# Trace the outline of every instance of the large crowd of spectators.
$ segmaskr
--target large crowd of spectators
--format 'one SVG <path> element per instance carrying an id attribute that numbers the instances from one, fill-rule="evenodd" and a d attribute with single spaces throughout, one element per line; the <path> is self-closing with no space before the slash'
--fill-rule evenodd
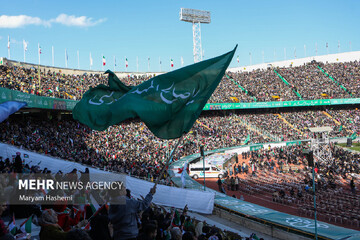
<path id="1" fill-rule="evenodd" d="M 240 102 L 250 102 L 254 101 L 252 97 L 244 92 L 239 86 L 237 86 L 233 79 L 230 79 L 224 76 L 222 80 L 210 98 L 208 102 L 211 103 L 219 103 Z"/>
<path id="2" fill-rule="evenodd" d="M 176 142 L 172 140 L 162 140 L 155 137 L 141 121 L 128 121 L 116 126 L 109 127 L 106 131 L 94 131 L 86 126 L 64 116 L 61 121 L 56 118 L 34 115 L 26 117 L 26 121 L 20 116 L 13 116 L 0 124 L 0 141 L 34 151 L 69 160 L 79 162 L 103 169 L 130 174 L 149 179 L 155 179 L 158 175 L 164 161 Z M 198 119 L 191 132 L 185 136 L 179 147 L 179 151 L 175 152 L 174 159 L 198 152 L 199 146 L 204 144 L 206 150 L 211 150 L 221 148 L 241 145 L 250 132 L 246 127 L 238 122 L 236 115 L 228 115 L 224 116 L 220 113 L 208 113 Z M 254 131 L 251 135 L 251 142 L 262 142 L 266 140 L 259 134 Z"/>
<path id="3" fill-rule="evenodd" d="M 56 117 L 33 114 L 34 115 L 15 115 L 0 124 L 0 141 L 34 151 L 69 160 L 79 162 L 103 169 L 135 175 L 149 179 L 154 179 L 158 176 L 159 172 L 176 141 L 172 140 L 162 140 L 155 137 L 148 129 L 145 124 L 138 120 L 127 121 L 111 127 L 104 131 L 93 131 L 88 127 L 71 119 L 70 115 L 62 115 L 63 120 Z M 309 127 L 329 126 L 333 128 L 330 137 L 345 137 L 359 132 L 359 109 L 349 110 L 329 110 L 329 116 L 322 111 L 308 111 L 286 112 L 278 114 L 242 114 L 215 112 L 205 112 L 195 123 L 190 133 L 186 134 L 174 156 L 174 160 L 199 152 L 199 145 L 204 145 L 206 150 L 211 150 L 228 147 L 238 146 L 242 144 L 272 142 L 282 140 L 297 140 L 306 139 L 311 137 Z"/>
<path id="4" fill-rule="evenodd" d="M 250 72 L 234 73 L 228 74 L 232 77 L 244 88 L 247 90 L 249 95 L 255 96 L 258 102 L 279 101 L 277 100 L 286 101 L 297 100 L 297 97 L 290 87 L 283 82 L 276 74 L 271 68 L 266 70 L 257 70 Z"/>
<path id="5" fill-rule="evenodd" d="M 91 74 L 75 75 L 63 74 L 61 72 L 56 72 L 46 71 L 46 69 L 28 68 L 17 66 L 8 66 L 2 65 L 0 68 L 0 87 L 16 90 L 35 95 L 67 99 L 77 100 L 81 99 L 83 93 L 91 87 L 106 83 L 107 79 L 106 75 Z"/>
<path id="6" fill-rule="evenodd" d="M 353 133 L 358 131 L 357 127 L 346 124 L 346 120 L 351 121 L 358 122 L 356 115 L 353 116 L 347 120 L 345 116 L 347 116 L 349 112 L 359 112 L 356 110 L 330 110 L 328 111 L 304 111 L 281 113 L 282 117 L 288 121 L 292 125 L 302 133 L 302 138 L 309 138 L 311 133 L 309 128 L 329 126 L 333 129 L 329 134 L 330 137 L 344 137 L 349 136 Z M 335 120 L 334 116 L 340 117 L 340 122 Z M 350 131 L 345 131 L 347 125 Z M 341 123 L 345 128 L 341 129 Z"/>
<path id="7" fill-rule="evenodd" d="M 249 72 L 227 72 L 229 78 L 224 76 L 217 89 L 209 100 L 209 103 L 256 102 L 280 101 L 309 100 L 327 98 L 347 98 L 359 96 L 360 89 L 359 80 L 360 73 L 359 62 L 355 61 L 353 62 L 326 64 L 314 62 L 295 67 L 291 67 L 261 70 L 260 69 Z M 85 73 L 81 75 L 69 74 L 47 70 L 44 68 L 26 68 L 19 66 L 12 66 L 2 65 L 0 68 L 0 87 L 16 90 L 37 95 L 44 96 L 67 99 L 79 100 L 86 91 L 91 87 L 107 83 L 107 75 L 101 74 Z M 127 85 L 136 86 L 149 79 L 153 75 L 129 75 L 120 79 Z M 321 66 L 328 74 L 334 78 L 335 82 L 328 76 L 321 71 L 317 66 Z M 274 70 L 275 70 L 290 84 L 287 84 L 278 76 Z M 347 90 L 346 92 L 339 84 L 343 85 Z"/>
<path id="8" fill-rule="evenodd" d="M 289 206 L 293 209 L 297 209 L 297 213 L 301 216 L 314 217 L 313 188 L 313 182 L 311 162 L 304 150 L 308 148 L 308 144 L 295 145 L 271 148 L 266 148 L 254 151 L 243 152 L 241 157 L 238 163 L 233 162 L 228 168 L 229 175 L 223 182 L 218 179 L 219 190 L 225 192 L 229 195 L 238 196 L 242 194 L 251 195 L 255 195 L 263 201 L 268 203 L 262 203 L 266 206 L 272 201 L 282 207 Z M 327 159 L 318 159 L 315 155 L 314 160 L 314 177 L 317 206 L 317 214 L 318 220 L 338 224 L 342 226 L 351 227 L 358 229 L 360 221 L 360 203 L 359 198 L 360 194 L 357 187 L 360 183 L 360 154 L 357 152 L 351 152 L 335 144 L 331 143 L 329 147 L 330 154 L 327 155 Z"/>
<path id="9" fill-rule="evenodd" d="M 325 64 L 321 66 L 327 73 L 342 85 L 348 90 L 348 92 L 352 94 L 351 98 L 352 97 L 356 98 L 360 96 L 360 65 L 359 61 L 355 61 L 353 62 L 337 63 Z"/>
<path id="10" fill-rule="evenodd" d="M 29 150 L 107 170 L 123 173 L 153 181 L 159 176 L 165 161 L 175 143 L 171 140 L 161 140 L 155 137 L 140 120 L 129 120 L 100 132 L 92 130 L 88 127 L 71 119 L 70 115 L 54 115 L 50 113 L 46 116 L 38 114 L 22 114 L 12 116 L 0 124 L 0 141 Z M 330 137 L 344 137 L 359 132 L 360 113 L 358 109 L 345 110 L 305 111 L 281 112 L 277 114 L 242 114 L 226 112 L 206 112 L 201 115 L 191 130 L 184 138 L 174 156 L 174 161 L 184 156 L 198 153 L 200 145 L 204 145 L 206 150 L 210 150 L 253 143 L 263 143 L 281 140 L 298 140 L 310 137 L 309 127 L 330 126 L 335 130 L 330 133 Z M 324 92 L 331 98 L 343 98 L 351 96 L 334 83 L 313 64 L 309 64 L 299 67 L 278 69 L 278 71 L 291 85 L 285 84 L 272 69 L 254 71 L 247 73 L 229 73 L 231 79 L 224 77 L 219 86 L 209 101 L 214 103 L 233 102 L 235 97 L 241 102 L 253 102 L 255 97 L 257 101 L 298 100 L 297 92 L 305 99 L 319 99 Z M 17 90 L 37 95 L 78 100 L 86 90 L 101 83 L 106 84 L 107 76 L 93 74 L 69 75 L 31 68 L 0 66 L 0 87 Z M 275 166 L 287 164 L 304 164 L 304 157 L 297 147 L 249 152 L 250 162 L 248 167 L 238 165 L 238 170 L 263 169 L 273 170 Z M 318 163 L 318 175 L 320 187 L 333 185 L 338 176 L 346 178 L 349 173 L 359 173 L 359 155 L 355 156 L 339 148 L 332 146 L 333 155 L 335 159 L 332 164 Z M 153 207 L 144 218 L 151 223 L 149 228 L 144 228 L 140 234 L 154 234 L 162 237 L 157 239 L 166 239 L 166 231 L 171 232 L 174 228 L 170 229 L 164 222 L 171 220 L 171 213 Z M 356 79 L 359 74 L 358 62 L 345 64 L 335 64 L 322 66 L 336 78 L 352 79 L 351 87 L 344 82 L 344 86 L 356 96 L 358 90 Z M 144 76 L 129 76 L 120 80 L 129 85 L 138 85 L 150 77 Z M 188 218 L 184 215 L 180 225 L 179 231 L 183 239 L 186 232 L 196 236 L 195 231 L 185 229 L 186 224 L 190 225 Z M 208 237 L 220 234 L 218 230 L 202 228 L 202 233 Z M 172 184 L 169 176 L 165 173 L 161 178 L 163 184 Z M 49 221 L 54 213 L 47 211 L 44 221 Z M 332 73 L 339 68 L 343 71 L 337 75 Z M 237 84 L 241 85 L 247 92 L 246 94 Z M 8 164 L 6 170 L 10 170 L 12 166 Z"/>
<path id="11" fill-rule="evenodd" d="M 82 203 L 66 201 L 58 201 L 54 204 L 12 205 L 7 204 L 9 196 L 14 196 L 18 193 L 16 181 L 12 180 L 12 174 L 23 174 L 31 179 L 36 174 L 44 174 L 49 179 L 60 181 L 83 181 L 90 178 L 91 171 L 79 172 L 75 169 L 68 173 L 57 172 L 53 173 L 46 169 L 42 169 L 37 165 L 23 164 L 20 154 L 17 154 L 14 161 L 1 158 L 0 163 L 1 180 L 0 209 L 0 238 L 9 240 L 18 239 L 40 238 L 40 240 L 109 240 L 113 239 L 168 240 L 218 239 L 233 240 L 250 239 L 250 237 L 241 236 L 233 232 L 224 230 L 209 224 L 205 221 L 200 221 L 189 215 L 187 205 L 183 209 L 165 208 L 152 203 L 152 199 L 156 192 L 156 187 L 152 188 L 144 199 L 134 199 L 129 189 L 100 194 L 106 203 L 109 199 L 113 203 L 109 205 L 105 203 L 95 207 L 96 202 L 91 201 Z M 12 219 L 31 219 L 31 223 L 39 227 L 40 231 L 38 236 L 32 233 L 31 229 L 22 228 L 18 226 L 6 227 L 5 219 L 11 223 Z M 125 198 L 123 204 L 113 204 L 117 198 Z M 36 193 L 30 193 L 34 196 L 42 196 L 43 192 L 37 189 Z M 78 197 L 82 192 L 71 192 Z M 65 196 L 69 193 L 62 191 L 61 196 Z M 51 195 L 54 190 L 50 190 L 47 194 Z M 257 235 L 251 234 L 252 238 Z M 86 179 L 83 175 L 88 175 Z M 92 195 L 91 191 L 87 194 Z"/>
<path id="12" fill-rule="evenodd" d="M 60 71 L 56 72 L 40 68 L 41 69 L 33 68 L 26 68 L 19 66 L 8 66 L 2 65 L 0 68 L 0 87 L 16 90 L 31 94 L 50 97 L 66 99 L 77 100 L 81 99 L 82 95 L 91 87 L 94 87 L 100 84 L 107 84 L 107 75 L 100 74 L 86 73 L 81 75 L 69 74 L 64 74 Z M 146 76 L 136 76 L 130 75 L 121 79 L 126 85 L 134 86 L 140 84 L 150 78 Z"/>
<path id="13" fill-rule="evenodd" d="M 301 95 L 302 99 L 307 100 L 319 99 L 326 98 L 349 98 L 350 96 L 347 92 L 342 89 L 319 69 L 317 68 L 317 64 L 310 63 L 302 66 L 293 67 L 289 68 L 280 68 L 278 72 L 285 78 L 294 89 L 296 91 Z M 325 93 L 327 95 L 321 95 Z"/>

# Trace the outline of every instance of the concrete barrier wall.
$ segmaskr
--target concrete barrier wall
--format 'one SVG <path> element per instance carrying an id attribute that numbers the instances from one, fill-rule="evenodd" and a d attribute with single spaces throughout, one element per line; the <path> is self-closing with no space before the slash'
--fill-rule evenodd
<path id="1" fill-rule="evenodd" d="M 238 215 L 222 209 L 215 207 L 213 213 L 221 218 L 225 219 L 229 221 L 233 222 L 250 229 L 279 239 L 287 240 L 291 239 L 292 240 L 302 240 L 313 239 L 308 237 L 303 236 L 287 231 L 282 230 L 273 226 L 264 224 Z M 323 238 L 318 238 L 321 239 Z"/>

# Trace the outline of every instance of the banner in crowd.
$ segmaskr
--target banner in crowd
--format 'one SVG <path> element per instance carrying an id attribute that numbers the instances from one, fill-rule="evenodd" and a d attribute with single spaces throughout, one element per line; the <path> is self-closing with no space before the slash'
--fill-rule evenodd
<path id="1" fill-rule="evenodd" d="M 345 99 L 326 99 L 310 100 L 288 101 L 265 102 L 240 103 L 218 103 L 206 104 L 203 110 L 221 110 L 242 109 L 266 108 L 271 108 L 294 107 L 300 107 L 323 106 L 331 105 L 354 104 L 360 104 L 360 98 L 349 98 Z"/>
<path id="2" fill-rule="evenodd" d="M 47 97 L 42 97 L 35 95 L 21 92 L 4 88 L 0 88 L 0 103 L 11 101 L 26 102 L 28 108 L 54 109 L 65 110 L 72 110 L 78 101 L 63 99 Z"/>
<path id="3" fill-rule="evenodd" d="M 324 99 L 312 100 L 290 101 L 263 102 L 241 103 L 209 103 L 204 106 L 203 110 L 220 110 L 243 109 L 266 108 L 295 107 L 318 106 L 334 105 L 353 104 L 360 104 L 360 98 L 349 98 L 345 99 Z M 0 103 L 8 101 L 15 101 L 26 102 L 29 108 L 56 109 L 67 110 L 71 111 L 75 106 L 78 102 L 78 101 L 63 99 L 47 97 L 42 97 L 17 91 L 4 88 L 0 88 Z"/>
<path id="4" fill-rule="evenodd" d="M 19 152 L 23 161 L 31 166 L 32 165 L 39 165 L 41 169 L 47 168 L 47 169 L 52 171 L 52 173 L 56 173 L 60 170 L 65 174 L 70 172 L 74 169 L 84 172 L 86 167 L 90 168 L 90 181 L 118 181 L 126 177 L 126 188 L 130 189 L 132 196 L 138 197 L 142 196 L 145 197 L 152 187 L 154 183 L 117 173 L 105 171 L 100 169 L 89 167 L 78 163 L 55 158 L 25 150 L 6 144 L 0 143 L 0 155 L 3 159 L 8 158 L 11 160 L 15 157 L 17 152 Z M 210 192 L 199 191 L 191 189 L 184 189 L 162 185 L 158 185 L 156 193 L 153 200 L 154 203 L 166 206 L 178 208 L 183 208 L 187 204 L 189 210 L 206 214 L 211 214 L 214 206 L 214 198 L 215 194 Z"/>

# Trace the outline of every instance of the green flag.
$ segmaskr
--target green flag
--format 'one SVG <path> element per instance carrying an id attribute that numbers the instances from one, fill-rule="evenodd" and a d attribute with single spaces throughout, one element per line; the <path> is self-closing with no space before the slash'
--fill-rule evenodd
<path id="1" fill-rule="evenodd" d="M 127 119 L 139 117 L 156 136 L 163 139 L 171 139 L 178 138 L 184 133 L 189 131 L 200 114 L 205 104 L 220 82 L 227 68 L 231 61 L 237 46 L 233 50 L 218 57 L 207 60 L 164 74 L 156 76 L 137 86 L 131 88 L 122 83 L 113 72 L 109 71 L 108 86 L 100 85 L 87 91 L 83 96 L 82 100 L 76 105 L 73 111 L 73 118 L 83 123 L 96 130 L 104 130 Z"/>
<path id="2" fill-rule="evenodd" d="M 353 139 L 351 140 L 355 140 L 357 136 L 356 132 L 354 132 L 350 137 Z"/>
<path id="3" fill-rule="evenodd" d="M 24 233 L 31 233 L 32 225 L 31 226 L 32 222 L 32 214 L 30 217 L 23 222 L 20 226 L 21 231 Z"/>
<path id="4" fill-rule="evenodd" d="M 341 126 L 340 124 L 339 132 L 341 132 L 343 128 L 342 124 Z"/>
<path id="5" fill-rule="evenodd" d="M 14 212 L 13 215 L 11 223 L 9 225 L 9 232 L 13 235 L 15 235 L 17 231 L 17 227 L 16 226 Z"/>
<path id="6" fill-rule="evenodd" d="M 249 133 L 246 139 L 245 138 L 244 144 L 247 144 L 250 140 L 250 135 Z"/>

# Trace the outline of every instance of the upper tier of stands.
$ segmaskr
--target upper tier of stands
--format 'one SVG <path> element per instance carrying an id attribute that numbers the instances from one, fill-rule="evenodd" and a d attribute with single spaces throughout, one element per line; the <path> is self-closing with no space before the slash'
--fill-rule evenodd
<path id="1" fill-rule="evenodd" d="M 356 98 L 360 97 L 360 86 L 359 82 L 360 70 L 360 63 L 356 61 L 340 63 L 322 63 L 313 61 L 300 66 L 260 69 L 248 72 L 227 72 L 216 90 L 209 100 L 209 103 L 255 102 L 283 101 L 308 100 L 330 98 Z M 79 100 L 88 89 L 97 85 L 107 83 L 107 75 L 92 72 L 81 74 L 65 74 L 66 70 L 29 67 L 16 66 L 10 63 L 0 66 L 0 87 L 16 90 L 41 96 L 45 96 L 66 99 Z M 121 78 L 121 81 L 128 85 L 138 85 L 152 76 L 146 75 L 129 75 L 124 77 L 124 73 Z"/>

